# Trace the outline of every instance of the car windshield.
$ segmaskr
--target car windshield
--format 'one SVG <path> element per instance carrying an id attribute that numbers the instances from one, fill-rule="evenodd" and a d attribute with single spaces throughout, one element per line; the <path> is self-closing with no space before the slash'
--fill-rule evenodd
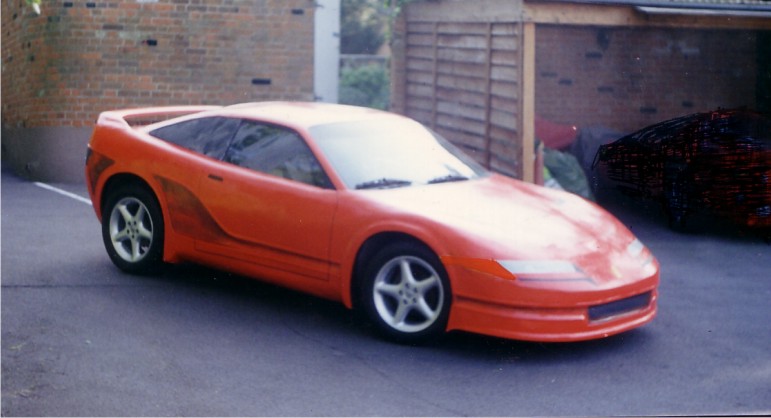
<path id="1" fill-rule="evenodd" d="M 310 132 L 319 147 L 348 188 L 355 189 L 388 188 L 468 180 L 487 175 L 486 170 L 445 139 L 416 122 L 408 119 L 388 119 L 338 123 L 322 125 L 311 128 Z"/>

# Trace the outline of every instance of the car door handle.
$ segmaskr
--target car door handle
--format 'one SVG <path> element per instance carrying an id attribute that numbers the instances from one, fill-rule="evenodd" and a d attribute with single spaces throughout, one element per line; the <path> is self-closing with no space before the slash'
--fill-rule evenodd
<path id="1" fill-rule="evenodd" d="M 213 174 L 208 174 L 208 178 L 219 182 L 223 182 L 224 181 L 223 177 Z"/>

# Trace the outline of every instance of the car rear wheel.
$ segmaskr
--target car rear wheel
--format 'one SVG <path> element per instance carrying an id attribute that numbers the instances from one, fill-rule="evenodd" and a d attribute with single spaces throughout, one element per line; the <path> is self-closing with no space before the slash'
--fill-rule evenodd
<path id="1" fill-rule="evenodd" d="M 690 192 L 692 182 L 691 177 L 688 173 L 686 163 L 679 163 L 674 162 L 666 164 L 664 172 L 663 204 L 668 220 L 670 228 L 679 231 L 686 231 L 686 226 L 687 218 L 691 211 Z"/>
<path id="2" fill-rule="evenodd" d="M 411 343 L 424 342 L 445 332 L 451 301 L 451 292 L 447 275 L 438 258 L 424 246 L 413 243 L 397 243 L 386 247 L 373 258 L 366 268 L 361 289 L 361 300 L 369 318 L 383 335 L 398 342 Z"/>
<path id="3" fill-rule="evenodd" d="M 104 244 L 108 254 L 115 265 L 126 272 L 137 274 L 148 273 L 158 268 L 162 263 L 162 254 L 164 235 L 164 227 L 160 207 L 154 195 L 145 188 L 136 186 L 124 186 L 114 191 L 108 197 L 102 219 L 102 233 Z"/>

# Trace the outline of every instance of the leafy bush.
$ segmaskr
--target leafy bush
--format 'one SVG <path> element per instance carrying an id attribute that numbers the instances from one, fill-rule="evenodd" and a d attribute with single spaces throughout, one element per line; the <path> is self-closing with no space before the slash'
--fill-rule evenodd
<path id="1" fill-rule="evenodd" d="M 385 42 L 385 33 L 388 17 L 385 13 L 386 10 L 380 0 L 341 0 L 341 26 L 340 37 L 341 54 L 375 54 Z"/>
<path id="2" fill-rule="evenodd" d="M 339 102 L 343 104 L 356 105 L 386 110 L 389 106 L 390 100 L 390 79 L 388 71 L 384 66 L 375 64 L 371 64 L 358 67 L 343 68 L 341 72 L 340 81 Z"/>

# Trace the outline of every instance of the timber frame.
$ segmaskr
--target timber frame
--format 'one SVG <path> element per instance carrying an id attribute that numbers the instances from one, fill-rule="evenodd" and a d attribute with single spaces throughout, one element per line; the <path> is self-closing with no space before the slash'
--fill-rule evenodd
<path id="1" fill-rule="evenodd" d="M 392 65 L 392 109 L 417 119 L 441 133 L 451 131 L 445 136 L 466 148 L 489 168 L 531 182 L 537 179 L 535 135 L 535 104 L 536 42 L 539 25 L 560 25 L 594 27 L 616 27 L 771 30 L 771 5 L 728 4 L 719 0 L 698 4 L 667 0 L 567 1 L 533 0 L 491 0 L 471 1 L 446 0 L 411 3 L 396 21 Z M 506 49 L 496 39 L 505 25 L 510 40 L 517 44 Z M 483 76 L 470 77 L 470 72 L 459 67 L 476 65 L 476 72 Z M 470 108 L 461 103 L 474 103 Z"/>

